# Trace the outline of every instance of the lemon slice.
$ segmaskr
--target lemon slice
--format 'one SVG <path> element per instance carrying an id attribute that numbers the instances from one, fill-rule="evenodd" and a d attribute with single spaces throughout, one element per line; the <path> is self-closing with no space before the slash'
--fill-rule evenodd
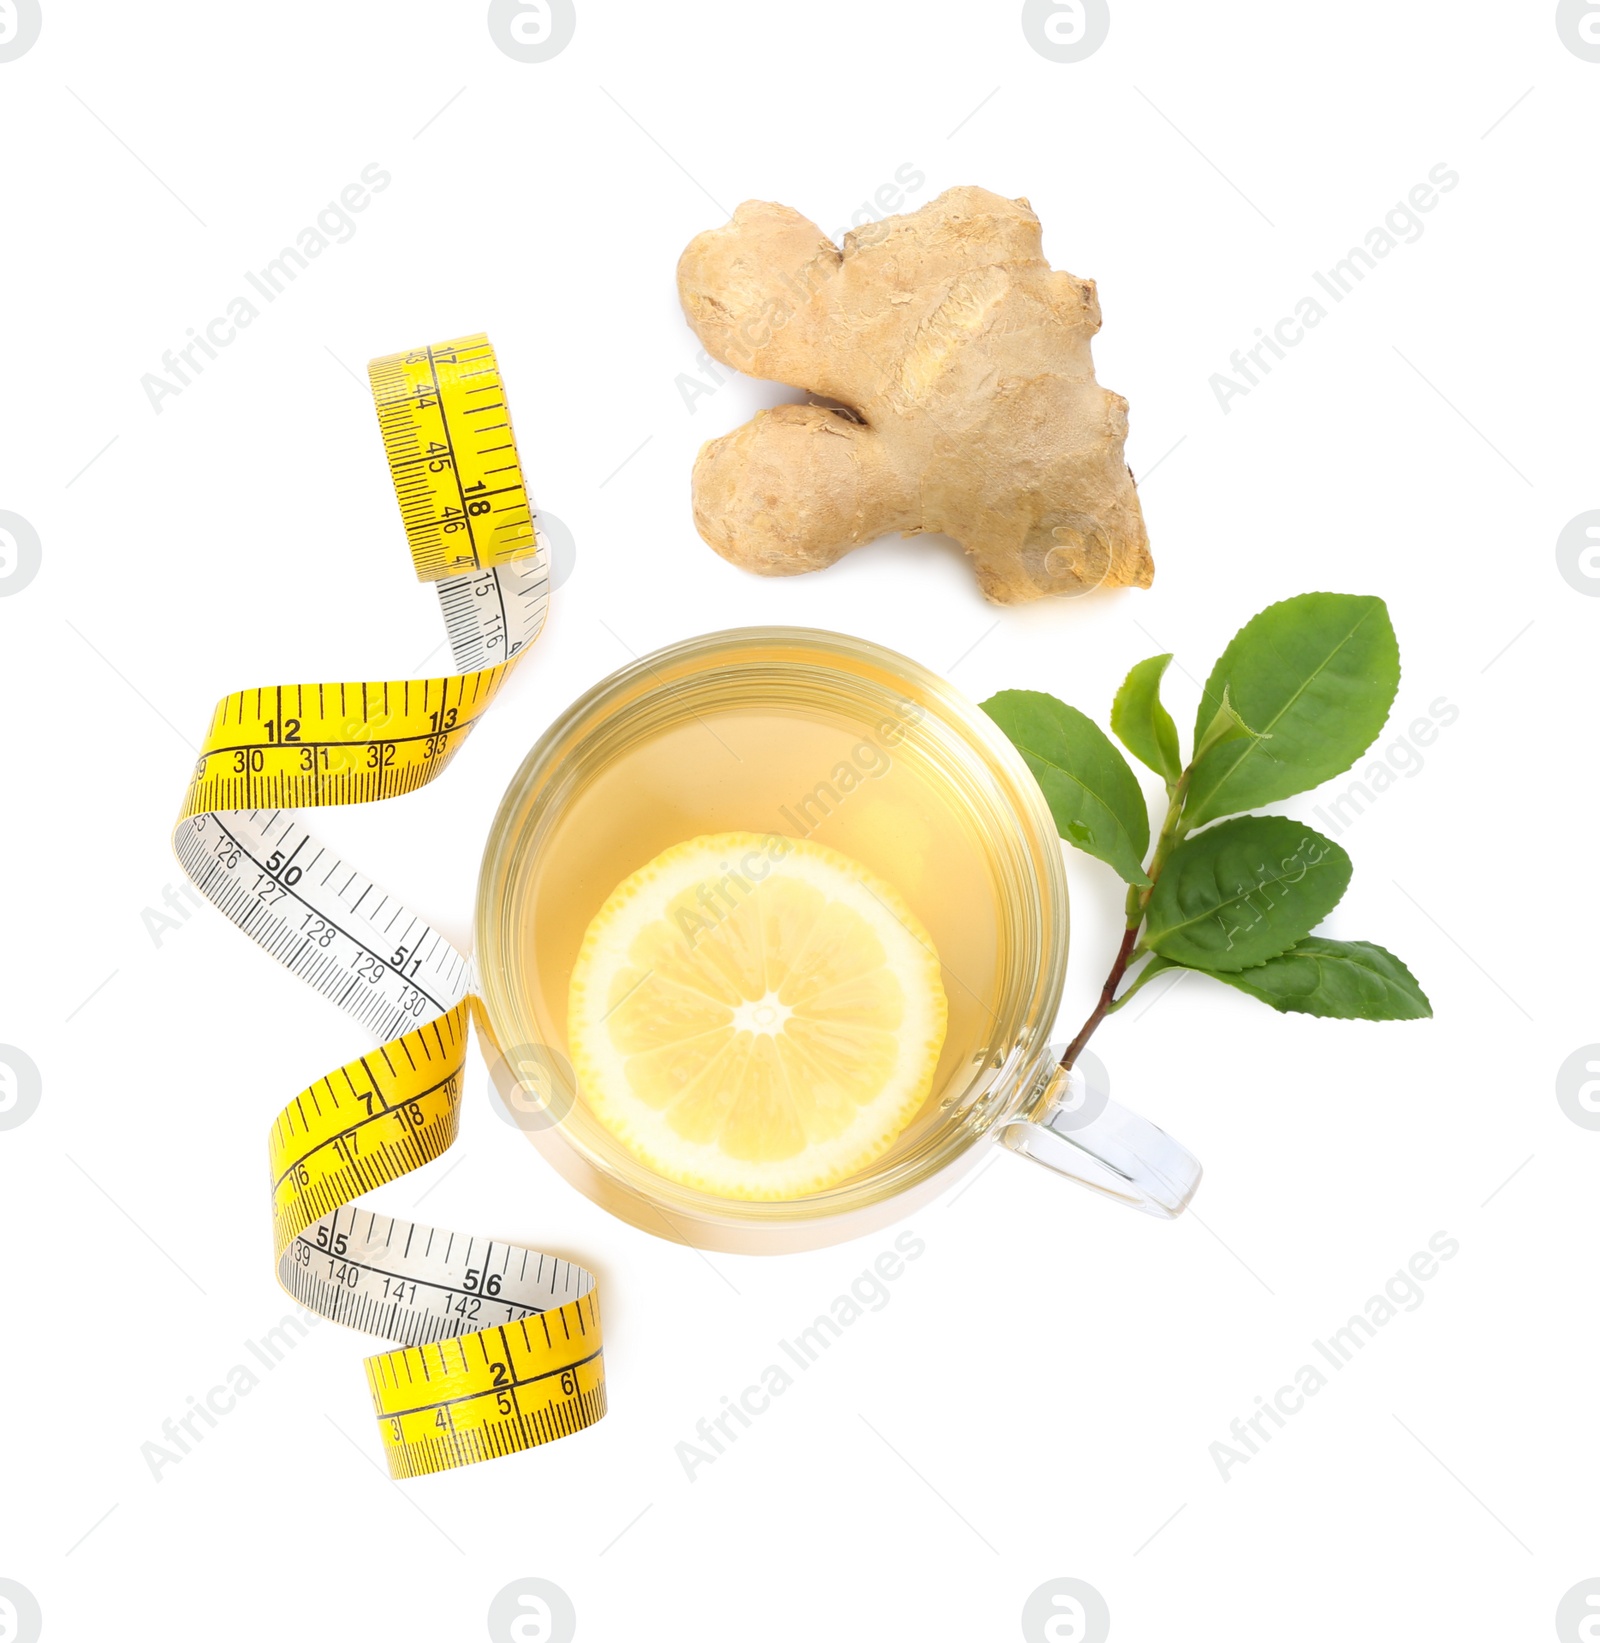
<path id="1" fill-rule="evenodd" d="M 895 890 L 845 855 L 805 840 L 728 832 L 691 839 L 664 852 L 624 881 L 607 899 L 587 931 L 572 976 L 568 1024 L 569 1047 L 583 1096 L 594 1116 L 646 1165 L 667 1178 L 720 1196 L 754 1200 L 790 1199 L 821 1191 L 868 1165 L 886 1151 L 928 1095 L 946 1031 L 947 1010 L 938 957 L 926 932 Z"/>

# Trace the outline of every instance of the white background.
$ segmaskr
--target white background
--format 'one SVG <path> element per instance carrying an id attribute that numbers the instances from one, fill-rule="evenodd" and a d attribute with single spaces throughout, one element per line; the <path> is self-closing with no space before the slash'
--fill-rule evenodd
<path id="1" fill-rule="evenodd" d="M 1554 1094 L 1559 1064 L 1599 1035 L 1590 953 L 1597 901 L 1581 828 L 1594 803 L 1592 652 L 1600 607 L 1558 574 L 1556 536 L 1599 500 L 1593 171 L 1600 70 L 1564 47 L 1550 5 L 1115 1 L 1109 41 L 1084 63 L 1054 64 L 1029 46 L 1015 6 L 580 2 L 576 39 L 550 63 L 517 63 L 490 39 L 482 4 L 232 7 L 47 1 L 38 45 L 0 70 L 0 504 L 39 532 L 43 568 L 0 612 L 6 744 L 0 1034 L 42 1069 L 39 1111 L 0 1137 L 5 1395 L 0 1571 L 35 1594 L 50 1638 L 480 1636 L 493 1594 L 531 1574 L 565 1589 L 584 1639 L 1009 1638 L 1040 1583 L 1074 1575 L 1104 1595 L 1117 1639 L 1545 1638 L 1562 1594 L 1600 1571 L 1594 1288 L 1600 1134 L 1569 1121 Z M 617 1224 L 565 1186 L 492 1111 L 475 1061 L 458 1150 L 372 1202 L 583 1259 L 604 1281 L 611 1416 L 572 1441 L 403 1487 L 386 1480 L 358 1360 L 373 1343 L 323 1324 L 158 1482 L 140 1451 L 289 1310 L 269 1262 L 264 1132 L 283 1100 L 364 1047 L 358 1029 L 204 908 L 155 944 L 143 914 L 182 881 L 166 838 L 211 703 L 237 686 L 444 670 L 435 602 L 413 582 L 363 380 L 367 357 L 483 327 L 499 346 L 529 477 L 578 546 L 545 636 L 445 779 L 404 802 L 321 817 L 318 831 L 465 944 L 478 857 L 500 791 L 551 716 L 633 653 L 722 626 L 779 621 L 858 631 L 944 671 L 967 693 L 1046 688 L 1101 718 L 1129 664 L 1174 649 L 1168 697 L 1186 725 L 1207 667 L 1239 623 L 1270 601 L 1316 587 L 1384 595 L 1401 639 L 1405 679 L 1379 755 L 1440 697 L 1460 716 L 1342 837 L 1357 870 L 1329 929 L 1397 950 L 1432 994 L 1435 1021 L 1382 1026 L 1289 1019 L 1198 978 L 1113 1020 L 1096 1041 L 1118 1095 L 1188 1143 L 1208 1167 L 1193 1213 L 1170 1225 L 1122 1211 L 1008 1155 L 911 1222 L 927 1253 L 727 1454 L 689 1480 L 674 1452 L 889 1244 L 891 1234 L 798 1258 L 705 1257 Z M 990 608 L 950 543 L 884 541 L 817 576 L 764 582 L 722 563 L 694 534 L 687 499 L 694 450 L 789 391 L 737 380 L 685 407 L 698 345 L 677 311 L 673 264 L 685 243 L 749 196 L 794 204 L 832 233 L 906 165 L 925 176 L 906 208 L 967 182 L 1032 201 L 1053 262 L 1100 284 L 1099 379 L 1124 395 L 1158 575 L 1152 591 Z M 373 161 L 393 184 L 198 380 L 154 412 L 140 383 Z M 1349 1367 L 1225 1482 L 1209 1451 L 1442 1229 L 1461 1251 Z M 1442 161 L 1461 183 L 1269 377 L 1224 414 L 1209 383 Z M 1062 1026 L 1075 1027 L 1103 977 L 1121 896 L 1108 869 L 1073 854 L 1074 951 Z"/>

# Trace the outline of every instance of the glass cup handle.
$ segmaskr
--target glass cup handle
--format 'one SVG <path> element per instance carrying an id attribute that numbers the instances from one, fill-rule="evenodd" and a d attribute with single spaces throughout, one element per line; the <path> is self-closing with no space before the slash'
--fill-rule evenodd
<path id="1" fill-rule="evenodd" d="M 1175 1219 L 1187 1207 L 1201 1179 L 1202 1166 L 1192 1154 L 1155 1125 L 1106 1098 L 1098 1110 L 1081 1070 L 1055 1068 L 1030 1116 L 1011 1121 L 1002 1132 L 1002 1141 L 1010 1148 L 1092 1189 L 1157 1217 Z"/>

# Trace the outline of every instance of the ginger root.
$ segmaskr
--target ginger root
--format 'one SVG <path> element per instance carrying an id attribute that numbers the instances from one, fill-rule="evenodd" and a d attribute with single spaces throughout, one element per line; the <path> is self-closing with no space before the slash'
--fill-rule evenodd
<path id="1" fill-rule="evenodd" d="M 679 260 L 678 281 L 683 310 L 711 357 L 753 376 L 797 386 L 832 404 L 781 405 L 701 448 L 693 473 L 693 507 L 699 533 L 724 559 L 767 576 L 819 569 L 884 533 L 946 532 L 971 554 L 984 596 L 1002 605 L 1120 585 L 1149 586 L 1154 572 L 1141 511 L 1124 455 L 1128 405 L 1095 381 L 1089 342 L 1101 323 L 1095 284 L 1050 268 L 1042 253 L 1041 226 L 1028 203 L 961 186 L 907 215 L 891 217 L 847 234 L 842 251 L 800 213 L 775 203 L 745 202 L 726 226 L 697 236 Z"/>

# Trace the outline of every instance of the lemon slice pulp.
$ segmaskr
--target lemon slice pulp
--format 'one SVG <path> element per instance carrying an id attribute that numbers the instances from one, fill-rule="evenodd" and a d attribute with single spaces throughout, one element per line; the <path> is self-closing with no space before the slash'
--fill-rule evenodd
<path id="1" fill-rule="evenodd" d="M 896 890 L 848 857 L 810 841 L 727 832 L 694 838 L 662 853 L 619 885 L 591 922 L 573 971 L 568 1016 L 569 1047 L 582 1094 L 594 1116 L 642 1163 L 674 1181 L 731 1199 L 785 1200 L 821 1191 L 865 1167 L 888 1149 L 928 1095 L 946 1032 L 947 1006 L 934 944 Z"/>

